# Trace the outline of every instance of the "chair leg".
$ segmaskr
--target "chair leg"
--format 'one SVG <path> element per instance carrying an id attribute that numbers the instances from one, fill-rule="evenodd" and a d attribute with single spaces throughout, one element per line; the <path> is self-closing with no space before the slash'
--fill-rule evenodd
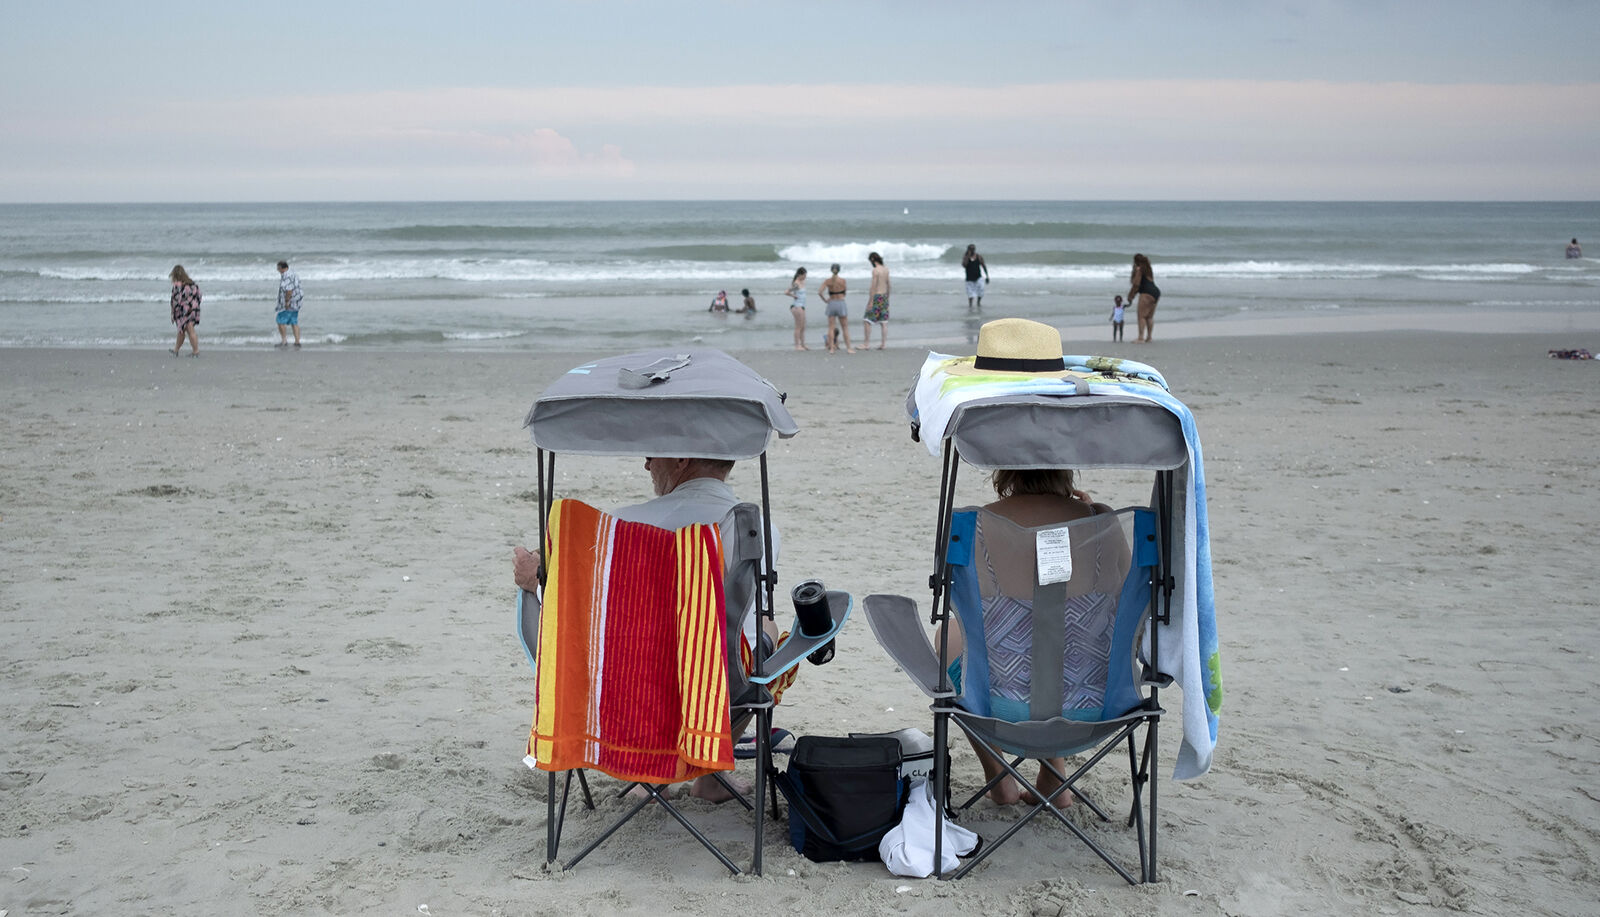
<path id="1" fill-rule="evenodd" d="M 647 793 L 646 797 L 637 801 L 631 808 L 573 858 L 563 865 L 563 870 L 570 869 L 601 845 L 626 823 L 652 802 L 658 803 L 734 875 L 740 874 L 738 867 L 674 806 L 666 797 L 662 788 L 652 784 L 636 783 L 625 789 L 625 793 L 634 786 L 642 787 Z"/>
<path id="2" fill-rule="evenodd" d="M 556 773 L 552 771 L 547 773 L 547 865 L 556 859 L 560 833 L 561 821 L 557 819 L 556 794 Z M 564 820 L 565 805 L 563 800 L 561 811 Z"/>
<path id="3" fill-rule="evenodd" d="M 759 710 L 755 718 L 757 754 L 756 758 L 757 770 L 754 788 L 754 807 L 750 806 L 740 795 L 740 802 L 754 811 L 754 825 L 753 856 L 751 870 L 756 876 L 761 876 L 763 871 L 763 852 L 766 786 L 768 777 L 767 770 L 771 765 L 771 732 L 772 714 L 771 707 Z"/>
<path id="4" fill-rule="evenodd" d="M 1149 829 L 1148 860 L 1145 867 L 1145 881 L 1154 883 L 1157 879 L 1157 850 L 1158 780 L 1152 779 L 1149 782 Z M 1159 720 L 1153 719 L 1148 722 L 1143 771 L 1148 777 L 1152 767 L 1159 759 L 1157 747 Z"/>
<path id="5" fill-rule="evenodd" d="M 584 770 L 580 769 L 577 772 L 578 778 L 583 794 L 586 808 L 592 811 L 595 807 L 593 799 L 586 777 Z"/>
<path id="6" fill-rule="evenodd" d="M 942 852 L 943 830 L 950 790 L 949 773 L 950 758 L 948 746 L 948 725 L 949 715 L 936 708 L 934 723 L 934 745 L 935 757 L 931 777 L 934 782 L 932 793 L 936 812 L 935 821 L 933 860 L 935 878 L 944 879 Z"/>
<path id="7" fill-rule="evenodd" d="M 951 874 L 950 878 L 959 879 L 967 874 L 1041 812 L 1047 811 L 1129 884 L 1139 884 L 1150 873 L 1142 844 L 1140 849 L 1141 877 L 1137 879 L 1118 863 L 1098 844 L 1063 814 L 1057 806 L 1044 797 L 1044 793 L 1018 771 L 1015 765 L 1026 759 L 1018 758 L 1011 764 L 989 742 L 978 736 L 964 723 L 957 718 L 957 724 L 973 741 L 996 759 L 1008 773 L 1039 800 L 1034 806 L 991 843 L 986 843 L 976 856 Z M 1118 747 L 1125 736 L 1130 736 L 1138 723 L 1126 726 L 1121 735 L 1109 739 L 1082 765 L 1062 782 L 1069 789 L 1087 772 Z"/>

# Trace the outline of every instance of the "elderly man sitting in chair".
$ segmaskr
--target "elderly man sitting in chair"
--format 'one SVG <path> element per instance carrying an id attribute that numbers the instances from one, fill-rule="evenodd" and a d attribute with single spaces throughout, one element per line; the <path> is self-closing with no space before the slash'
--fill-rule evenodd
<path id="1" fill-rule="evenodd" d="M 652 458 L 646 458 L 645 467 L 650 474 L 655 498 L 618 509 L 610 514 L 622 521 L 642 523 L 665 529 L 676 529 L 695 524 L 720 524 L 739 501 L 725 480 L 736 464 L 730 460 L 691 458 Z M 538 592 L 541 554 L 519 546 L 514 549 L 513 572 L 516 585 L 529 592 Z M 722 803 L 733 798 L 714 776 L 708 775 L 693 780 L 690 790 L 692 796 Z M 776 641 L 778 635 L 772 621 L 765 621 L 762 626 L 770 640 Z M 779 542 L 776 527 L 772 531 L 772 560 L 776 564 Z"/>

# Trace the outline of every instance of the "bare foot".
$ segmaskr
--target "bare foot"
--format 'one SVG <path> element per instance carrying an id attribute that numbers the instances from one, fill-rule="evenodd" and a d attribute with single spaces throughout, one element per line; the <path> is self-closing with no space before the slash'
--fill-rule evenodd
<path id="1" fill-rule="evenodd" d="M 880 344 L 880 345 L 877 349 L 881 350 L 885 350 L 885 346 Z"/>
<path id="2" fill-rule="evenodd" d="M 1015 804 L 1024 798 L 1019 785 L 1015 779 L 1007 775 L 988 791 L 988 798 L 997 805 L 1010 805 Z"/>
<path id="3" fill-rule="evenodd" d="M 1052 803 L 1058 807 L 1064 808 L 1073 804 L 1075 799 L 1071 791 L 1062 786 L 1062 782 L 1057 777 L 1049 768 L 1041 766 L 1039 775 L 1036 779 L 1035 784 L 1041 791 L 1048 794 Z M 1021 793 L 1022 802 L 1032 805 L 1038 803 L 1038 797 L 1030 792 Z"/>
<path id="4" fill-rule="evenodd" d="M 692 797 L 716 803 L 722 803 L 734 799 L 735 795 L 728 790 L 714 775 L 707 775 L 696 779 L 691 784 L 689 793 Z M 748 795 L 752 787 L 748 783 L 730 777 L 728 778 L 740 795 Z"/>
<path id="5" fill-rule="evenodd" d="M 646 799 L 650 797 L 648 791 L 641 785 L 635 785 L 626 794 L 627 798 L 634 800 Z M 662 794 L 670 799 L 673 795 L 672 788 L 668 786 L 661 785 Z"/>

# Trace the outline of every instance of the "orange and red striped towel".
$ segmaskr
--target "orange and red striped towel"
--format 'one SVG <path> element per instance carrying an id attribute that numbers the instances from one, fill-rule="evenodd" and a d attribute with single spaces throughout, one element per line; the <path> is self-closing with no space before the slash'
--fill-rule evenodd
<path id="1" fill-rule="evenodd" d="M 681 781 L 734 767 L 726 667 L 722 553 L 718 525 L 693 525 L 675 531 L 620 520 L 576 500 L 556 500 L 551 508 L 544 559 L 548 572 L 540 621 L 535 714 L 527 751 L 535 766 L 548 772 L 591 767 L 623 780 L 662 783 Z"/>

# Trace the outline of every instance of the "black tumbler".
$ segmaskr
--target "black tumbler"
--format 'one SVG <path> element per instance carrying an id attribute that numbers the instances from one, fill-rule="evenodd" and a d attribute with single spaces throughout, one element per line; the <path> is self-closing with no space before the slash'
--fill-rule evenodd
<path id="1" fill-rule="evenodd" d="M 809 637 L 818 637 L 828 632 L 832 626 L 832 619 L 826 598 L 826 591 L 823 584 L 816 580 L 809 580 L 800 583 L 793 588 L 791 596 L 799 620 L 800 634 Z"/>
<path id="2" fill-rule="evenodd" d="M 796 585 L 792 591 L 791 596 L 799 621 L 799 629 L 802 636 L 817 637 L 827 633 L 833 626 L 832 616 L 827 603 L 825 586 L 818 580 L 809 580 Z M 831 641 L 808 655 L 808 660 L 815 665 L 823 665 L 834 657 L 834 647 Z"/>

